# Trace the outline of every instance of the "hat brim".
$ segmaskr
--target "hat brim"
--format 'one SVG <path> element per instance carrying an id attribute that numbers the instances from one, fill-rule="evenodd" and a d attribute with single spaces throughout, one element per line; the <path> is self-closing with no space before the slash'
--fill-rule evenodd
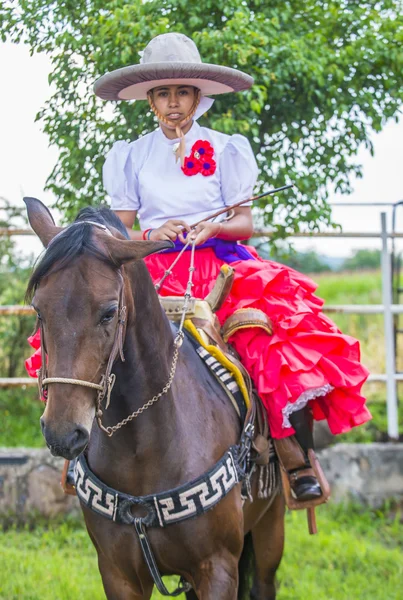
<path id="1" fill-rule="evenodd" d="M 96 95 L 106 100 L 147 100 L 147 92 L 155 87 L 165 85 L 191 85 L 200 89 L 203 95 L 214 95 L 245 90 L 251 87 L 254 81 L 252 77 L 236 69 L 205 63 L 184 63 L 173 62 L 169 63 L 152 63 L 135 65 L 115 70 L 100 77 L 94 84 L 94 91 Z"/>

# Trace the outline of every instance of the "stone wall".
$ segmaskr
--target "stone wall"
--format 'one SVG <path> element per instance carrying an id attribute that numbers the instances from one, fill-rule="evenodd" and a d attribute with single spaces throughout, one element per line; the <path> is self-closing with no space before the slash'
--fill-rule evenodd
<path id="1" fill-rule="evenodd" d="M 341 444 L 322 450 L 318 454 L 322 465 L 332 489 L 332 500 L 336 502 L 352 500 L 374 507 L 380 506 L 385 500 L 394 499 L 401 501 L 403 497 L 403 444 L 377 444 Z M 1 448 L 0 453 L 0 520 L 9 517 L 24 519 L 33 513 L 48 518 L 79 511 L 77 498 L 64 494 L 60 486 L 60 478 L 64 461 L 51 456 L 47 449 L 39 449 L 17 448 L 13 449 Z"/>
<path id="2" fill-rule="evenodd" d="M 80 510 L 77 498 L 65 495 L 60 485 L 60 477 L 63 466 L 65 460 L 53 457 L 47 449 L 15 448 L 0 448 L 0 518 L 6 518 L 11 517 L 24 520 L 28 515 L 40 515 L 46 518 L 50 518 Z"/>
<path id="3" fill-rule="evenodd" d="M 403 500 L 403 443 L 372 443 L 370 444 L 339 444 L 319 452 L 321 465 L 331 485 L 332 500 L 336 502 L 351 500 L 374 507 L 378 507 L 388 500 L 395 499 L 399 501 Z"/>

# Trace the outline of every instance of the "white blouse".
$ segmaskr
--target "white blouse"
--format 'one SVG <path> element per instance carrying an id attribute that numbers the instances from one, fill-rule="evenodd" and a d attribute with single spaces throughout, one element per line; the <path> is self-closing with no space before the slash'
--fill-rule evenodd
<path id="1" fill-rule="evenodd" d="M 184 174 L 174 154 L 174 145 L 178 143 L 178 139 L 168 139 L 160 128 L 131 143 L 120 141 L 115 143 L 106 158 L 103 170 L 104 185 L 111 199 L 111 208 L 116 211 L 137 211 L 141 229 L 157 228 L 171 218 L 181 219 L 190 224 L 201 220 L 217 210 L 252 196 L 258 173 L 257 165 L 249 141 L 243 136 L 235 134 L 231 136 L 205 128 L 194 122 L 185 136 L 186 142 L 186 156 L 190 155 L 193 144 L 200 140 L 208 141 L 214 149 L 214 158 L 217 166 L 214 175 L 204 176 L 201 172 L 191 176 Z"/>

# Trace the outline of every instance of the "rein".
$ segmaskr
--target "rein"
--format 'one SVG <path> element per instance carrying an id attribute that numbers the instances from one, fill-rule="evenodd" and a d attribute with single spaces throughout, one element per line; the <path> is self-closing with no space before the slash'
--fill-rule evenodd
<path id="1" fill-rule="evenodd" d="M 182 309 L 181 318 L 178 330 L 173 342 L 174 346 L 174 351 L 168 381 L 161 391 L 128 416 L 118 423 L 112 426 L 104 427 L 101 420 L 102 416 L 102 412 L 100 409 L 100 400 L 97 407 L 97 421 L 100 428 L 110 437 L 122 427 L 141 415 L 146 410 L 154 404 L 164 395 L 169 391 L 174 380 L 179 354 L 179 350 L 182 345 L 184 337 L 183 327 L 191 296 L 191 291 L 193 284 L 193 273 L 195 269 L 194 265 L 195 247 L 195 240 L 189 240 L 184 249 L 192 242 L 190 266 L 189 267 L 189 276 L 186 289 L 184 296 L 184 303 Z M 172 271 L 167 271 L 165 275 L 166 277 Z M 171 270 L 176 262 L 174 260 Z"/>

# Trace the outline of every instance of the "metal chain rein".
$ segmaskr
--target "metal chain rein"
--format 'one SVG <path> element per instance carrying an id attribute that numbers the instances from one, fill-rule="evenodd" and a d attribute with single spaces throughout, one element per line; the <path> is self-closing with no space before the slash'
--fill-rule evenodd
<path id="1" fill-rule="evenodd" d="M 110 438 L 122 427 L 138 417 L 146 410 L 154 404 L 164 395 L 168 392 L 171 387 L 175 375 L 179 355 L 179 351 L 184 339 L 183 327 L 189 303 L 192 296 L 191 292 L 193 285 L 193 274 L 195 270 L 194 264 L 195 254 L 195 240 L 192 240 L 191 256 L 189 270 L 189 276 L 186 289 L 184 296 L 184 303 L 182 309 L 180 324 L 174 340 L 174 351 L 168 380 L 163 389 L 144 404 L 143 406 L 136 410 L 127 417 L 115 425 L 105 427 L 102 423 L 102 419 L 103 413 L 100 406 L 104 396 L 104 391 L 99 391 L 97 401 L 97 405 L 96 418 L 100 429 L 106 433 Z M 183 249 L 173 264 L 163 279 L 170 274 L 177 261 L 183 253 Z M 112 385 L 108 390 L 108 396 L 110 396 Z M 156 287 L 157 291 L 161 286 Z"/>

